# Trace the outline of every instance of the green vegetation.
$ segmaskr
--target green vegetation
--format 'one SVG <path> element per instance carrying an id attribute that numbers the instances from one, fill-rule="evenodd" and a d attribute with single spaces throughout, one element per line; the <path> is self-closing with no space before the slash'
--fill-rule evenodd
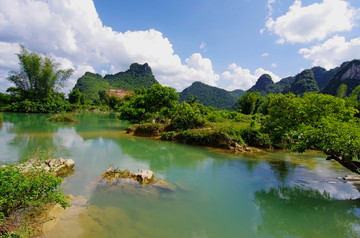
<path id="1" fill-rule="evenodd" d="M 296 97 L 292 94 L 282 95 L 271 95 L 268 107 L 269 115 L 265 121 L 263 130 L 269 134 L 273 146 L 283 148 L 288 148 L 298 152 L 303 152 L 307 149 L 319 149 L 332 158 L 349 160 L 358 158 L 360 151 L 360 146 L 359 142 L 360 136 L 360 128 L 353 116 L 358 111 L 352 107 L 346 106 L 345 100 L 328 95 L 317 94 L 313 93 L 307 93 L 302 97 Z"/>
<path id="2" fill-rule="evenodd" d="M 229 110 L 230 109 L 234 109 L 236 105 L 238 96 L 239 91 L 235 92 L 235 94 L 219 88 L 210 86 L 200 82 L 194 82 L 191 86 L 183 90 L 180 94 L 180 101 L 185 101 L 189 102 L 190 98 L 195 97 L 197 98 L 198 102 L 206 106 L 210 106 L 215 108 L 219 110 L 225 109 Z"/>
<path id="3" fill-rule="evenodd" d="M 231 148 L 235 147 L 234 142 L 238 144 L 266 148 L 281 148 L 290 149 L 297 152 L 303 152 L 308 149 L 314 149 L 321 150 L 331 158 L 346 161 L 360 158 L 360 128 L 357 118 L 353 116 L 358 112 L 354 107 L 359 105 L 358 98 L 360 87 L 352 93 L 352 97 L 344 99 L 337 97 L 315 93 L 306 93 L 298 95 L 292 94 L 270 94 L 262 97 L 259 92 L 248 92 L 239 99 L 239 107 L 241 112 L 223 110 L 219 111 L 196 102 L 195 98 L 190 99 L 190 103 L 184 102 L 178 103 L 176 93 L 168 88 L 156 85 L 148 90 L 144 89 L 127 98 L 120 110 L 120 119 L 138 123 L 148 123 L 137 127 L 138 135 L 153 133 L 165 140 L 174 140 L 184 143 Z M 313 79 L 313 72 L 309 70 L 304 72 L 296 79 L 299 83 L 304 80 Z M 149 123 L 158 118 L 157 123 Z M 164 101 L 163 98 L 171 98 Z"/>
<path id="4" fill-rule="evenodd" d="M 262 107 L 264 102 L 265 97 L 262 97 L 259 92 L 247 92 L 241 97 L 240 97 L 238 101 L 239 105 L 240 112 L 247 115 L 252 114 L 260 113 L 262 111 Z"/>
<path id="5" fill-rule="evenodd" d="M 142 65 L 135 63 L 131 65 L 129 70 L 112 75 L 107 75 L 103 78 L 101 75 L 87 72 L 80 78 L 78 80 L 74 88 L 79 90 L 82 93 L 86 95 L 86 99 L 96 104 L 100 104 L 101 99 L 103 99 L 99 93 L 109 89 L 118 89 L 133 90 L 138 89 L 143 87 L 147 89 L 153 85 L 158 83 L 155 78 L 149 65 L 147 64 Z"/>
<path id="6" fill-rule="evenodd" d="M 54 114 L 50 119 L 49 117 L 49 121 L 54 122 L 75 122 L 77 121 L 74 115 L 75 114 L 70 113 L 66 113 L 62 112 L 64 113 Z"/>
<path id="7" fill-rule="evenodd" d="M 248 92 L 261 92 L 262 94 L 266 94 L 267 90 L 269 90 L 269 89 L 274 83 L 270 75 L 266 74 L 263 74 L 257 81 L 255 85 L 248 90 Z"/>
<path id="8" fill-rule="evenodd" d="M 131 96 L 127 96 L 124 101 L 123 105 L 120 109 L 120 119 L 129 121 L 132 123 L 148 122 L 159 117 L 168 118 L 171 111 L 174 109 L 179 98 L 179 95 L 175 91 L 175 89 L 168 87 L 164 87 L 159 84 L 154 84 L 151 88 L 147 89 L 144 88 L 135 90 L 135 93 Z"/>
<path id="9" fill-rule="evenodd" d="M 294 82 L 291 86 L 289 90 L 289 92 L 296 94 L 294 95 L 299 95 L 303 94 L 307 92 L 318 92 L 319 90 L 319 88 L 317 83 L 315 80 L 313 71 L 309 70 L 305 70 L 300 73 L 301 74 L 296 75 Z"/>
<path id="10" fill-rule="evenodd" d="M 319 88 L 320 89 L 324 88 L 329 82 L 330 80 L 339 69 L 339 67 L 333 69 L 327 70 L 321 67 L 318 66 L 311 68 L 312 73 L 313 71 L 314 76 Z"/>
<path id="11" fill-rule="evenodd" d="M 124 72 L 120 72 L 114 75 L 106 75 L 104 78 L 110 85 L 113 88 L 118 89 L 133 90 L 137 88 L 149 88 L 153 85 L 159 83 L 155 78 L 149 65 L 146 63 L 142 65 L 136 63 L 130 64 L 130 69 Z"/>
<path id="12" fill-rule="evenodd" d="M 19 60 L 20 70 L 18 71 L 11 71 L 9 76 L 7 79 L 13 83 L 17 87 L 8 89 L 12 96 L 10 97 L 2 95 L 1 98 L 2 103 L 7 102 L 4 110 L 27 112 L 54 112 L 66 110 L 69 105 L 65 98 L 64 94 L 57 92 L 63 87 L 65 82 L 73 74 L 73 69 L 59 70 L 57 69 L 61 66 L 51 58 L 42 56 L 39 54 L 33 52 L 29 52 L 22 46 L 19 54 L 17 54 Z"/>
<path id="13" fill-rule="evenodd" d="M 48 173 L 43 169 L 35 168 L 31 169 L 25 173 L 21 170 L 19 166 L 13 165 L 9 165 L 5 167 L 0 167 L 0 232 L 5 233 L 1 235 L 12 237 L 11 232 L 6 227 L 13 222 L 12 216 L 16 216 L 20 211 L 24 212 L 34 210 L 43 205 L 53 202 L 59 203 L 64 208 L 70 206 L 65 196 L 59 188 L 59 187 L 63 179 L 52 174 Z"/>
<path id="14" fill-rule="evenodd" d="M 341 84 L 345 84 L 347 86 L 347 90 L 346 95 L 348 96 L 359 84 L 360 86 L 360 73 L 359 75 L 360 60 L 351 60 L 353 61 L 343 63 L 331 79 L 327 85 L 323 88 L 321 92 L 326 94 L 335 95 L 338 89 Z"/>
<path id="15" fill-rule="evenodd" d="M 75 83 L 74 89 L 78 90 L 85 95 L 87 100 L 95 101 L 95 102 L 99 101 L 99 96 L 98 92 L 106 90 L 111 88 L 110 84 L 107 81 L 103 80 L 102 76 L 100 74 L 96 74 L 88 72 L 86 72 L 83 76 L 78 79 L 76 85 Z"/>

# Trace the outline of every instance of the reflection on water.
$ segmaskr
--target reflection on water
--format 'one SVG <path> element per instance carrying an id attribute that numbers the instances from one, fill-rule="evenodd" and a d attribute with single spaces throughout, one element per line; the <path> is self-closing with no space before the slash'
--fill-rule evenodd
<path id="1" fill-rule="evenodd" d="M 356 210 L 360 209 L 360 200 L 344 200 L 346 201 L 332 199 L 328 192 L 321 193 L 317 190 L 298 188 L 300 187 L 278 187 L 267 190 L 262 190 L 255 192 L 255 203 L 259 206 L 264 224 L 259 225 L 259 230 L 268 232 L 277 237 L 287 237 L 291 236 L 300 237 L 358 237 L 360 230 L 360 215 L 356 214 Z"/>
<path id="2" fill-rule="evenodd" d="M 311 152 L 300 155 L 281 151 L 277 151 L 235 155 L 224 151 L 184 145 L 144 138 L 130 137 L 124 134 L 126 124 L 116 119 L 115 115 L 101 114 L 89 114 L 79 115 L 79 123 L 52 123 L 47 121 L 49 115 L 37 114 L 17 114 L 3 113 L 4 123 L 0 132 L 0 163 L 20 161 L 38 149 L 53 149 L 58 156 L 74 159 L 76 165 L 74 174 L 64 179 L 63 190 L 76 196 L 84 196 L 87 201 L 87 208 L 75 206 L 67 211 L 67 216 L 72 218 L 71 223 L 60 223 L 48 237 L 202 237 L 355 237 L 359 232 L 359 221 L 360 215 L 359 200 L 348 200 L 359 198 L 360 194 L 354 185 L 344 183 L 336 177 L 351 173 L 337 163 L 326 161 L 325 156 L 318 152 Z M 167 180 L 174 190 L 160 189 L 122 181 L 113 186 L 105 186 L 99 183 L 100 176 L 110 165 L 135 172 L 140 169 L 152 169 L 157 178 Z M 73 232 L 57 232 L 66 228 Z"/>

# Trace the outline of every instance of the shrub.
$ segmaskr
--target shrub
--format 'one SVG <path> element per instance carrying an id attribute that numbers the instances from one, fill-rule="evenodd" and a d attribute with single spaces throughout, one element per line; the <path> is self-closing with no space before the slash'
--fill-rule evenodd
<path id="1" fill-rule="evenodd" d="M 61 114 L 57 114 L 53 115 L 50 119 L 49 117 L 49 121 L 54 122 L 75 122 L 77 121 L 74 115 L 75 114 L 67 113 L 59 113 Z"/>
<path id="2" fill-rule="evenodd" d="M 161 140 L 174 141 L 175 139 L 175 135 L 177 134 L 173 131 L 168 131 L 170 132 L 162 132 L 161 136 Z"/>
<path id="3" fill-rule="evenodd" d="M 35 207 L 50 202 L 54 202 L 58 203 L 64 208 L 70 206 L 65 196 L 59 188 L 59 187 L 63 179 L 52 174 L 47 173 L 44 169 L 33 169 L 25 174 L 19 168 L 12 165 L 4 167 L 0 167 L 0 227 L 4 219 L 12 213 L 20 209 L 31 206 Z"/>
<path id="4" fill-rule="evenodd" d="M 268 134 L 261 133 L 259 129 L 255 128 L 248 128 L 246 129 L 241 131 L 241 136 L 244 140 L 247 145 L 252 146 L 266 148 L 270 148 L 271 146 L 270 138 L 269 138 Z"/>
<path id="5" fill-rule="evenodd" d="M 184 130 L 203 127 L 205 123 L 205 120 L 199 109 L 185 102 L 182 102 L 182 103 L 178 105 L 174 112 L 173 117 L 170 124 L 170 128 L 173 130 Z"/>
<path id="6" fill-rule="evenodd" d="M 165 125 L 160 123 L 143 123 L 145 124 L 134 125 L 135 129 L 134 130 L 134 135 L 141 136 L 151 136 L 149 137 L 156 136 L 160 136 L 165 127 Z"/>

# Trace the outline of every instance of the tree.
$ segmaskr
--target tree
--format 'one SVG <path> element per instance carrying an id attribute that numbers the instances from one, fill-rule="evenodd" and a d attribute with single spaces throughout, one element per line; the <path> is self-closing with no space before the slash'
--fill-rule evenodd
<path id="1" fill-rule="evenodd" d="M 59 70 L 60 64 L 55 62 L 52 58 L 46 56 L 44 57 L 37 53 L 33 52 L 28 52 L 24 46 L 20 45 L 21 50 L 19 54 L 17 54 L 19 62 L 20 67 L 20 71 L 11 71 L 9 76 L 7 79 L 16 85 L 19 90 L 19 92 L 23 99 L 27 99 L 31 101 L 40 101 L 51 97 L 53 93 L 58 91 L 59 89 L 63 88 L 65 82 L 72 74 L 74 70 L 73 69 Z"/>
<path id="2" fill-rule="evenodd" d="M 360 128 L 357 122 L 352 119 L 357 110 L 350 106 L 346 106 L 345 100 L 329 95 L 310 93 L 306 93 L 301 97 L 297 97 L 293 94 L 281 95 L 271 95 L 269 103 L 269 117 L 266 118 L 263 129 L 269 134 L 272 144 L 278 147 L 285 147 L 298 152 L 303 152 L 307 149 L 319 149 L 332 158 L 340 159 L 351 159 L 358 158 L 360 154 Z"/>
<path id="3" fill-rule="evenodd" d="M 134 95 L 125 98 L 123 105 L 120 109 L 120 119 L 129 121 L 133 123 L 144 122 L 160 115 L 168 118 L 170 115 L 170 111 L 174 109 L 177 103 L 179 96 L 173 88 L 168 87 L 164 87 L 159 84 L 154 84 L 151 88 L 147 89 L 144 88 L 135 90 Z"/>
<path id="4" fill-rule="evenodd" d="M 81 93 L 78 88 L 73 88 L 71 92 L 70 92 L 68 96 L 69 98 L 69 102 L 72 104 L 83 105 L 85 104 L 85 100 L 86 98 L 85 94 Z"/>
<path id="5" fill-rule="evenodd" d="M 336 92 L 336 97 L 344 98 L 347 94 L 347 85 L 345 84 L 341 84 L 338 88 Z"/>
<path id="6" fill-rule="evenodd" d="M 247 92 L 241 97 L 240 97 L 238 101 L 241 113 L 249 115 L 251 114 L 255 114 L 259 112 L 262 104 L 264 100 L 260 93 L 258 92 Z"/>

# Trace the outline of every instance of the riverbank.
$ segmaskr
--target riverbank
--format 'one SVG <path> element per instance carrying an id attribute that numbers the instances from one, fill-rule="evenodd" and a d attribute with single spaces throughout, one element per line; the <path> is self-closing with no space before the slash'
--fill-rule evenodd
<path id="1" fill-rule="evenodd" d="M 191 129 L 184 131 L 179 132 L 173 131 L 166 131 L 166 125 L 159 123 L 147 123 L 143 124 L 135 124 L 127 128 L 126 133 L 133 136 L 146 137 L 168 141 L 172 141 L 185 144 L 200 146 L 205 146 L 207 147 L 224 149 L 235 153 L 254 152 L 262 151 L 265 149 L 272 149 L 263 147 L 267 147 L 266 143 L 257 143 L 261 139 L 253 133 L 251 140 L 253 140 L 253 144 L 264 145 L 260 147 L 253 146 L 249 146 L 244 144 L 240 144 L 225 133 L 219 132 L 212 128 Z M 334 159 L 339 163 L 346 168 L 355 173 L 360 174 L 360 161 L 346 161 L 338 159 Z"/>
<path id="2" fill-rule="evenodd" d="M 58 158 L 45 160 L 33 159 L 23 163 L 8 165 L 4 165 L 0 167 L 0 178 L 1 183 L 0 194 L 1 198 L 0 211 L 0 235 L 6 237 L 27 237 L 36 235 L 51 224 L 59 217 L 66 207 L 70 206 L 69 202 L 70 197 L 63 194 L 60 188 L 62 181 L 61 176 L 71 173 L 75 164 L 73 160 Z"/>

